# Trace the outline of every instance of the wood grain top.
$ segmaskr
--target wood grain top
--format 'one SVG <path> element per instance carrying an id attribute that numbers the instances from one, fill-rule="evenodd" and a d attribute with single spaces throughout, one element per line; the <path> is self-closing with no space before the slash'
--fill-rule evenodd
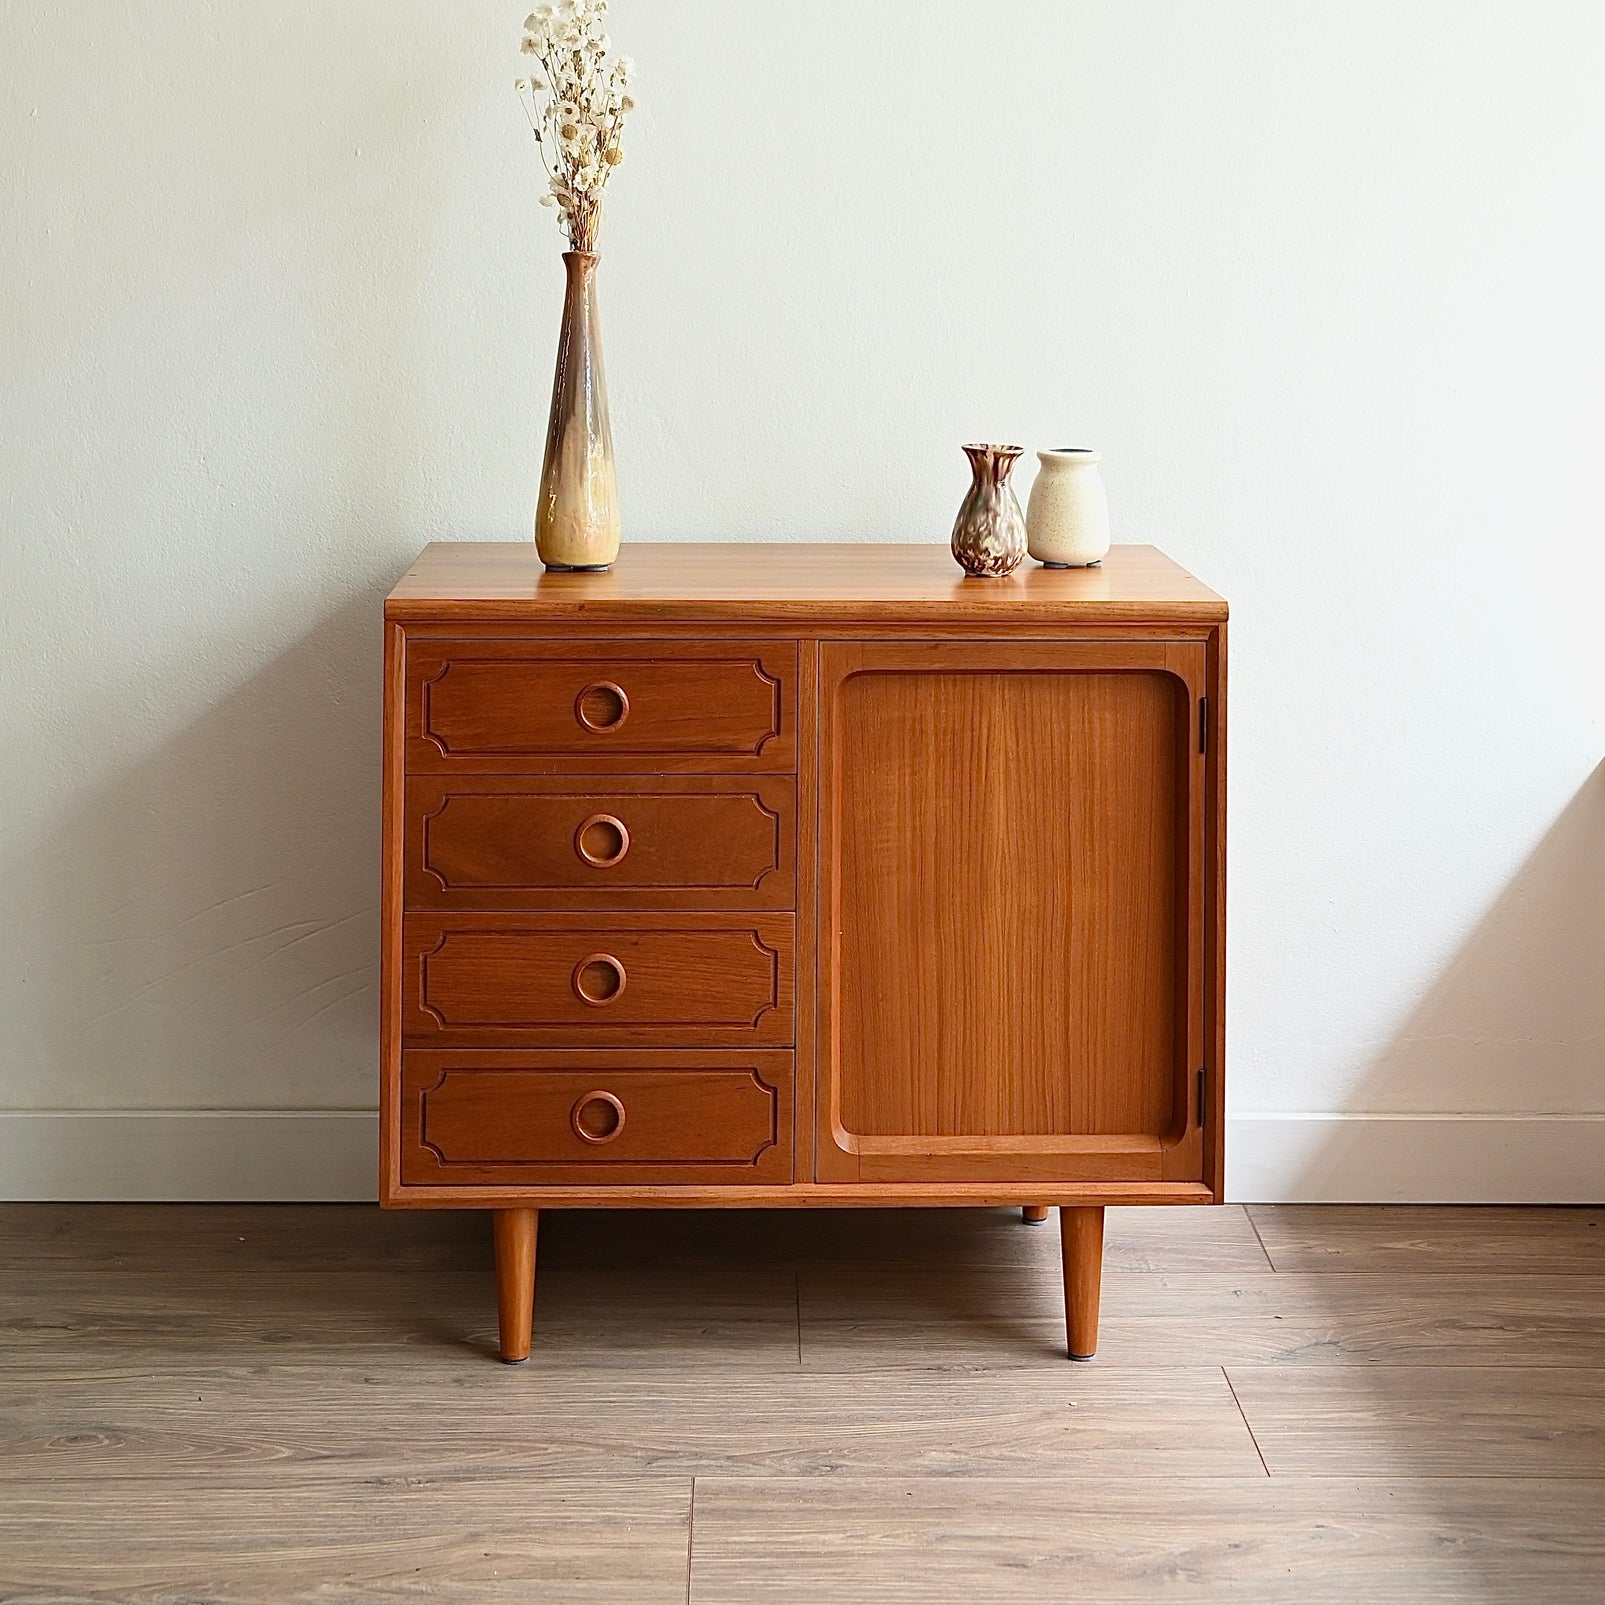
<path id="1" fill-rule="evenodd" d="M 1223 599 L 1151 545 L 1115 546 L 1098 569 L 1050 571 L 1029 561 L 1007 579 L 969 579 L 955 564 L 945 544 L 707 543 L 626 544 L 614 569 L 603 574 L 548 574 L 541 568 L 532 543 L 432 542 L 386 600 L 386 618 L 404 622 L 583 620 L 775 621 L 886 620 L 1012 624 L 1123 621 L 1221 623 L 1229 612 Z"/>

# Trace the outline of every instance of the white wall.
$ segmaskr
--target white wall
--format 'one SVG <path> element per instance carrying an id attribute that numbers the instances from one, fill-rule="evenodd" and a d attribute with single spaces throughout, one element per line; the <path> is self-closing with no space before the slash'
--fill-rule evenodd
<path id="1" fill-rule="evenodd" d="M 629 536 L 944 540 L 966 477 L 957 444 L 976 435 L 1101 445 L 1121 536 L 1161 543 L 1234 603 L 1230 1060 L 1234 1187 L 1240 1196 L 1598 1196 L 1605 1191 L 1605 662 L 1601 646 L 1605 333 L 1605 8 L 1590 0 L 1300 0 L 816 0 L 808 6 L 616 0 L 613 30 L 639 62 L 642 103 L 605 227 L 604 315 Z M 559 239 L 536 202 L 538 162 L 510 89 L 523 6 L 480 0 L 146 0 L 135 9 L 12 0 L 0 12 L 0 485 L 5 491 L 0 717 L 0 1192 L 321 1194 L 367 1186 L 374 1087 L 378 600 L 426 538 L 526 536 L 558 315 Z"/>

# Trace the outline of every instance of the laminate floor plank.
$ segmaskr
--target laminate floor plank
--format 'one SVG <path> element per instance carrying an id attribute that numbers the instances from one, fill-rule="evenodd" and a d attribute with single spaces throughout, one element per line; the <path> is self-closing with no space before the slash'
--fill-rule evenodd
<path id="1" fill-rule="evenodd" d="M 485 1602 L 556 1599 L 581 1605 L 684 1605 L 691 1484 L 686 1478 L 554 1480 L 494 1476 L 441 1479 L 416 1476 L 404 1456 L 349 1483 L 299 1479 L 276 1468 L 269 1484 L 257 1479 L 112 1479 L 7 1489 L 0 1505 L 0 1601 L 102 1601 L 130 1605 L 198 1601 L 269 1605 L 332 1599 Z"/>
<path id="2" fill-rule="evenodd" d="M 196 1269 L 233 1265 L 258 1270 L 276 1266 L 301 1271 L 410 1264 L 423 1269 L 491 1267 L 492 1262 L 489 1217 L 482 1211 L 384 1211 L 373 1205 L 279 1204 L 175 1204 L 143 1205 L 0 1203 L 0 1277 L 54 1266 L 74 1271 L 182 1266 Z"/>
<path id="3" fill-rule="evenodd" d="M 1605 1279 L 1599 1210 L 1253 1209 L 1110 1210 L 1100 1359 L 1088 1367 L 1065 1361 L 1057 1227 L 1024 1225 L 1017 1210 L 778 1212 L 555 1212 L 543 1220 L 533 1360 L 519 1368 L 497 1364 L 488 1221 L 482 1213 L 392 1214 L 355 1206 L 0 1206 L 0 1602 L 417 1599 L 685 1600 L 688 1534 L 694 1602 L 1198 1601 L 1593 1603 L 1605 1599 Z"/>
<path id="4" fill-rule="evenodd" d="M 340 1271 L 375 1266 L 488 1271 L 492 1263 L 489 1217 L 485 1211 L 385 1211 L 367 1205 L 118 1205 L 112 1204 L 0 1204 L 0 1273 L 58 1267 L 73 1270 L 220 1266 Z M 591 1267 L 691 1264 L 784 1267 L 804 1262 L 895 1264 L 935 1254 L 951 1265 L 1045 1264 L 1057 1259 L 1056 1224 L 1025 1225 L 1018 1209 L 935 1209 L 902 1210 L 553 1210 L 541 1217 L 540 1264 Z M 1206 1270 L 1240 1275 L 1272 1271 L 1244 1208 L 1111 1208 L 1107 1215 L 1107 1273 Z"/>
<path id="5" fill-rule="evenodd" d="M 250 1273 L 232 1262 L 227 1267 L 146 1272 L 118 1268 L 91 1276 L 56 1268 L 0 1278 L 0 1353 L 66 1366 L 137 1351 L 155 1368 L 186 1368 L 198 1355 L 214 1360 L 259 1357 L 271 1363 L 297 1355 L 350 1360 L 373 1349 L 397 1353 L 404 1363 L 448 1367 L 497 1354 L 496 1290 L 489 1271 L 424 1271 L 414 1266 L 350 1270 L 338 1276 L 276 1268 Z M 737 1278 L 716 1265 L 601 1271 L 541 1267 L 537 1280 L 535 1326 L 540 1353 L 581 1356 L 591 1365 L 696 1365 L 772 1370 L 797 1367 L 796 1272 L 752 1267 Z"/>
<path id="6" fill-rule="evenodd" d="M 1101 1477 L 1094 1479 L 788 1482 L 710 1479 L 697 1481 L 690 1595 L 692 1605 L 924 1605 L 934 1601 L 973 1600 L 992 1605 L 1136 1605 L 1156 1601 L 1296 1605 L 1594 1605 L 1605 1596 L 1605 1485 L 1590 1482 L 1248 1480 L 1154 1483 Z"/>
<path id="7" fill-rule="evenodd" d="M 1270 1276 L 1136 1275 L 1105 1278 L 1098 1364 L 1150 1368 L 1181 1364 L 1605 1366 L 1605 1278 L 1573 1275 L 1485 1276 L 1353 1275 L 1282 1273 Z M 1060 1268 L 1052 1267 L 868 1269 L 807 1265 L 799 1271 L 802 1364 L 809 1370 L 881 1369 L 892 1364 L 946 1364 L 983 1369 L 1040 1364 L 1065 1348 Z"/>
<path id="8" fill-rule="evenodd" d="M 672 1264 L 898 1266 L 935 1260 L 952 1267 L 1059 1266 L 1057 1223 L 1025 1224 L 1018 1208 L 899 1210 L 655 1211 L 555 1211 L 542 1216 L 542 1262 L 630 1266 L 646 1263 Z M 1105 1275 L 1199 1271 L 1241 1275 L 1269 1274 L 1272 1268 L 1242 1207 L 1109 1208 L 1106 1218 Z"/>
<path id="9" fill-rule="evenodd" d="M 1605 1275 L 1605 1209 L 1572 1207 L 1255 1205 L 1247 1210 L 1277 1271 L 1409 1274 L 1501 1274 L 1524 1273 Z"/>
<path id="10" fill-rule="evenodd" d="M 1271 1475 L 1444 1477 L 1448 1476 L 1605 1478 L 1605 1370 L 1454 1367 L 1233 1367 L 1227 1373 Z"/>
<path id="11" fill-rule="evenodd" d="M 423 1476 L 502 1469 L 510 1478 L 603 1475 L 1082 1475 L 1106 1470 L 1159 1477 L 1260 1474 L 1262 1464 L 1221 1370 L 1139 1372 L 1060 1363 L 955 1381 L 951 1372 L 900 1370 L 843 1378 L 780 1371 L 765 1375 L 708 1365 L 693 1369 L 590 1367 L 548 1354 L 522 1367 L 469 1363 L 450 1355 L 403 1366 L 378 1353 L 368 1365 L 339 1359 L 150 1369 L 138 1356 L 70 1369 L 58 1363 L 13 1363 L 0 1378 L 0 1483 L 132 1475 L 190 1480 L 210 1472 L 275 1475 L 280 1467 L 337 1479 L 370 1475 L 373 1464 L 410 1466 Z"/>

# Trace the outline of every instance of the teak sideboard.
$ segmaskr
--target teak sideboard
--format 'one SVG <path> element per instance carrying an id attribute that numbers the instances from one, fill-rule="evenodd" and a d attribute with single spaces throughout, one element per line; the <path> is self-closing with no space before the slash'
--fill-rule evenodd
<path id="1" fill-rule="evenodd" d="M 1099 570 L 1022 569 L 1006 580 L 966 578 L 941 545 L 634 545 L 607 574 L 546 574 L 528 544 L 431 544 L 386 602 L 381 1197 L 385 1206 L 492 1210 L 503 1359 L 530 1353 L 538 1211 L 554 1207 L 1022 1205 L 1027 1221 L 1060 1207 L 1070 1355 L 1095 1351 L 1105 1205 L 1219 1203 L 1222 1189 L 1226 603 L 1151 546 L 1115 547 Z"/>

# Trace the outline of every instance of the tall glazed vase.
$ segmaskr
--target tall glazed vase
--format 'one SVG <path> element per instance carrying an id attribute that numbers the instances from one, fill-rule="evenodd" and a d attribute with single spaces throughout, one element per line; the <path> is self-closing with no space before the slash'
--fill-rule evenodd
<path id="1" fill-rule="evenodd" d="M 1009 478 L 1023 448 L 990 444 L 973 444 L 963 447 L 970 461 L 972 483 L 955 523 L 951 542 L 953 557 L 968 574 L 979 577 L 1003 577 L 1013 572 L 1026 555 L 1026 524 Z"/>
<path id="2" fill-rule="evenodd" d="M 606 570 L 618 556 L 621 524 L 603 362 L 596 285 L 598 254 L 571 250 L 563 254 L 566 276 L 565 298 L 535 528 L 537 553 L 548 570 Z"/>

